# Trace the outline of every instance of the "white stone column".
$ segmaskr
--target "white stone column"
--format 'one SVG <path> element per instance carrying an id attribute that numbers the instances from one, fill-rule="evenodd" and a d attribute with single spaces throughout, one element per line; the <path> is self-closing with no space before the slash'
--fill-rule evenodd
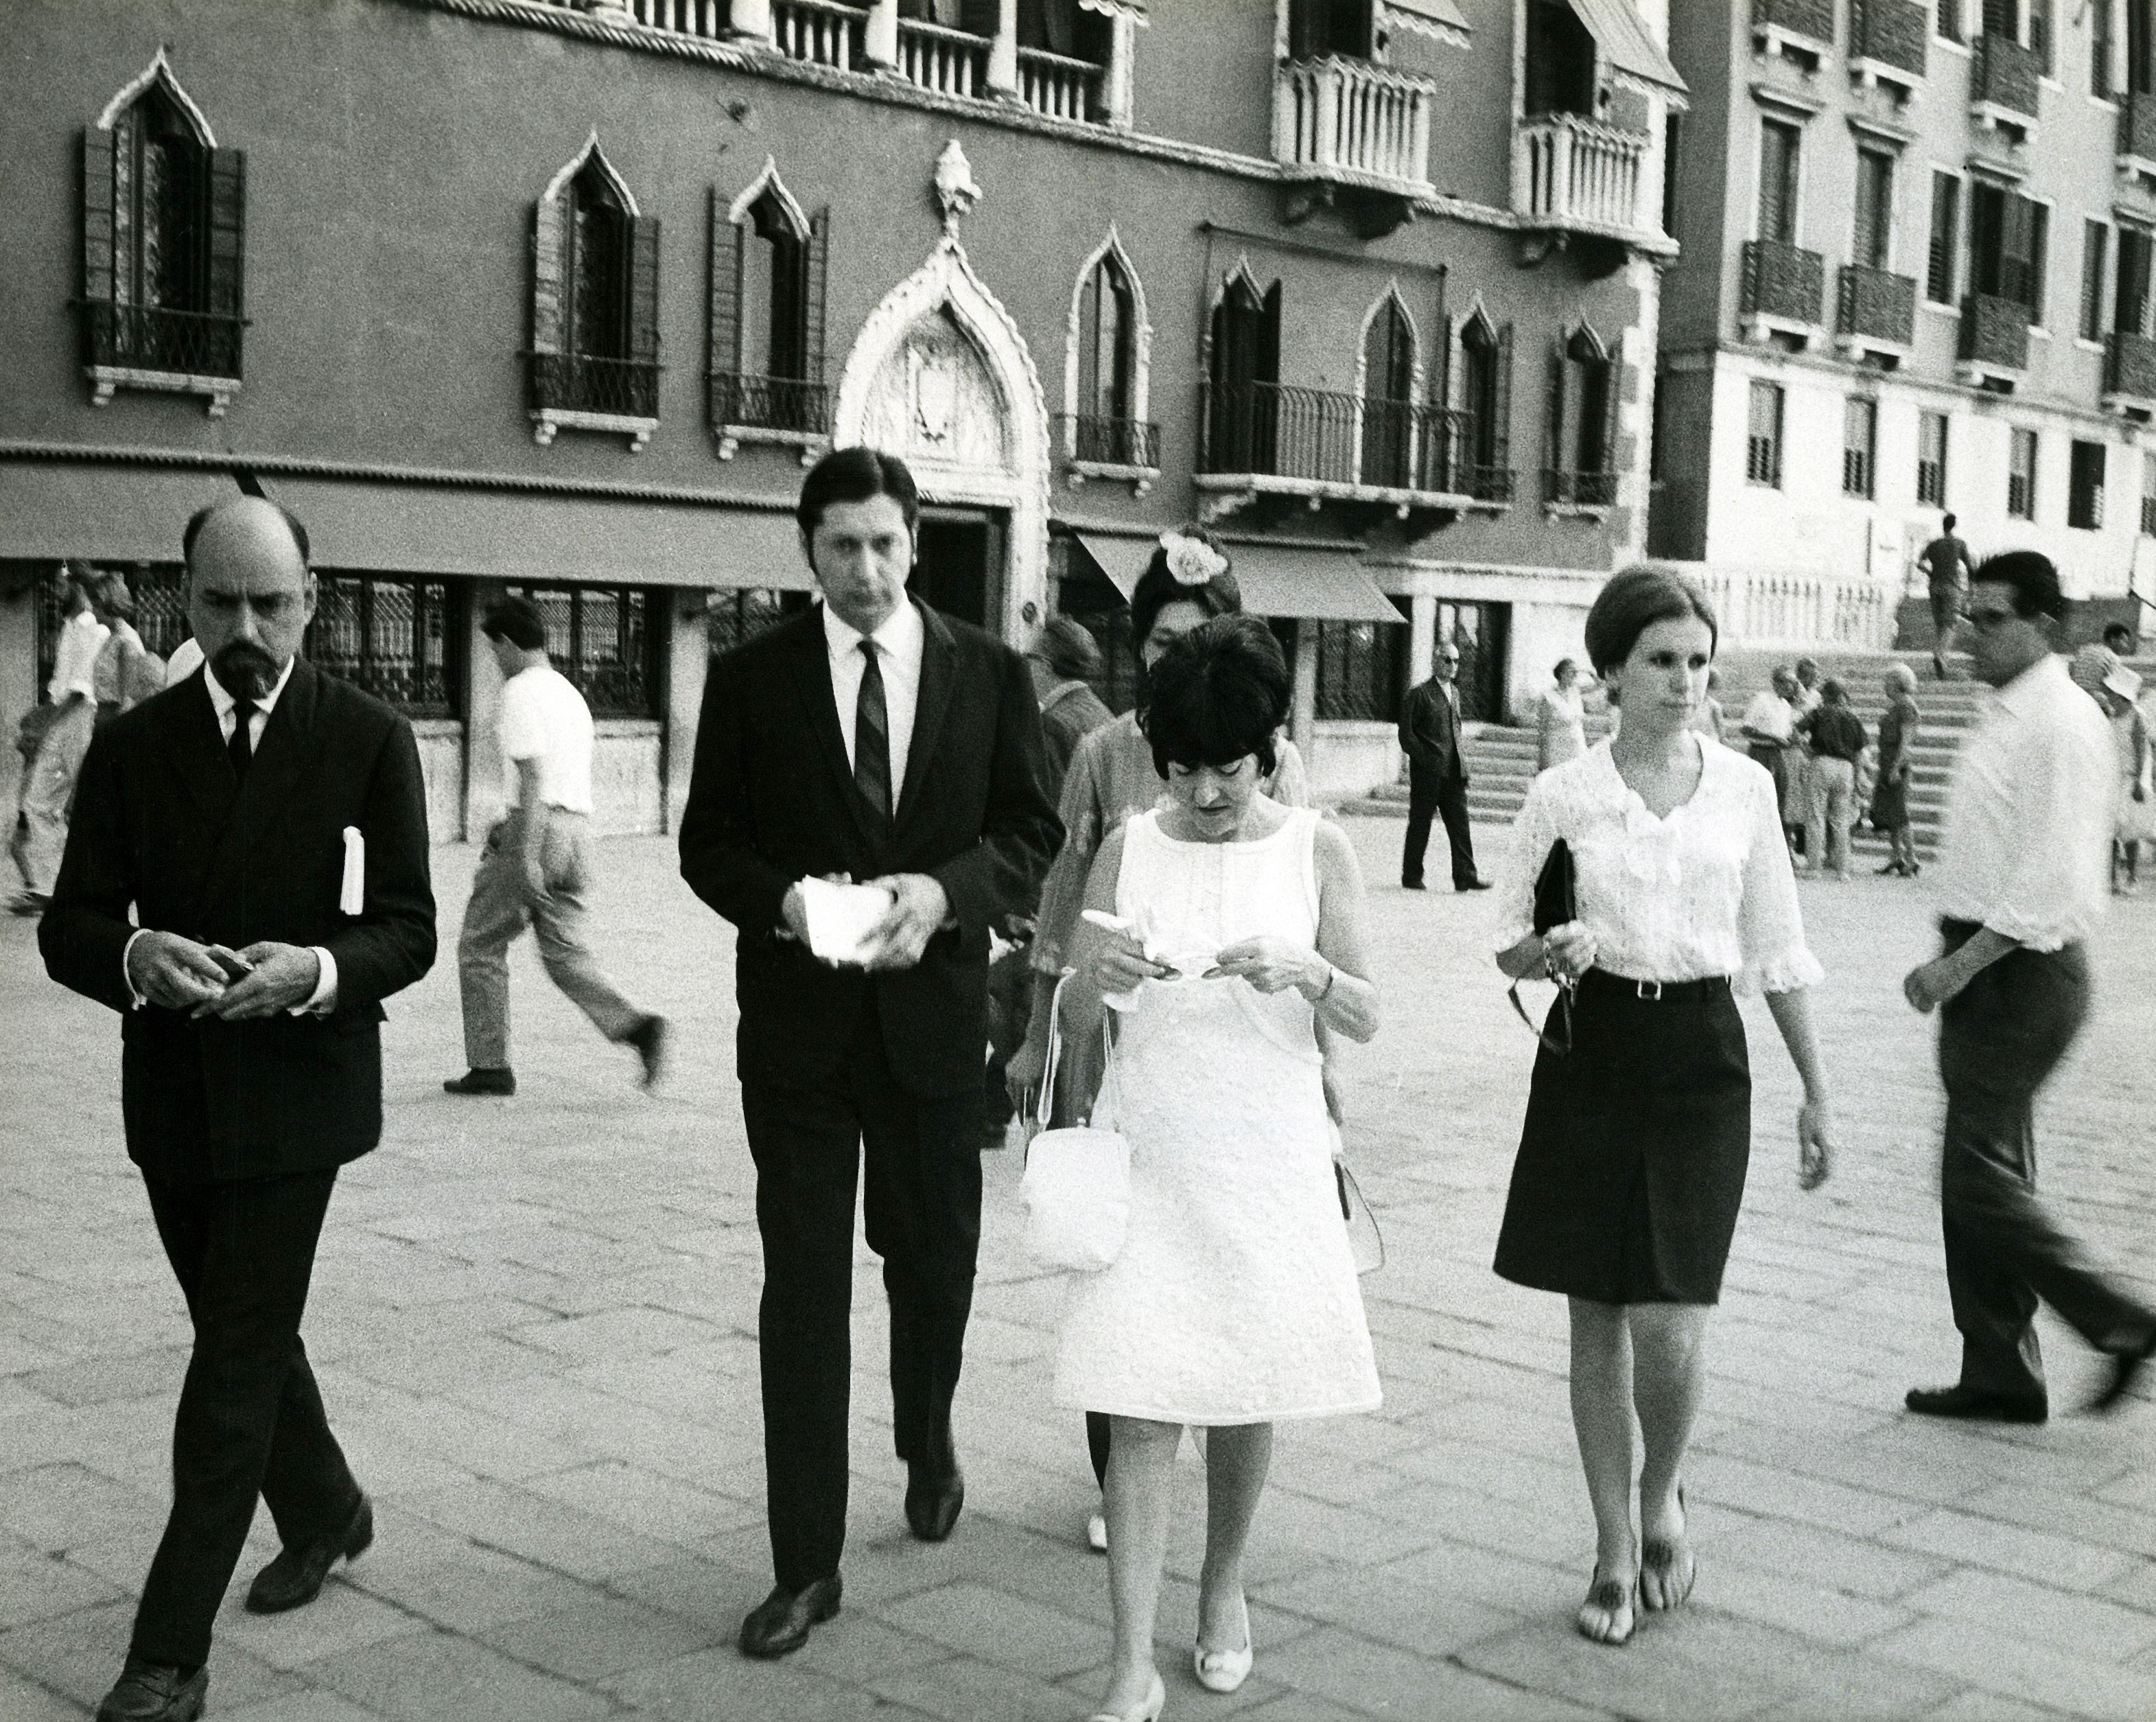
<path id="1" fill-rule="evenodd" d="M 707 594 L 701 590 L 680 590 L 668 594 L 670 630 L 666 648 L 669 658 L 667 727 L 662 752 L 665 778 L 662 803 L 665 831 L 678 831 L 694 765 L 696 733 L 700 717 L 709 650 Z"/>
<path id="2" fill-rule="evenodd" d="M 1435 597 L 1419 593 L 1410 598 L 1410 628 L 1408 676 L 1409 686 L 1415 686 L 1430 678 L 1433 666 L 1437 605 Z"/>
<path id="3" fill-rule="evenodd" d="M 872 0 L 865 30 L 864 57 L 870 69 L 880 71 L 895 71 L 899 64 L 897 0 Z"/>
<path id="4" fill-rule="evenodd" d="M 987 84 L 989 95 L 1014 100 L 1020 96 L 1018 52 L 1017 0 L 998 0 L 997 26 L 988 61 Z"/>
<path id="5" fill-rule="evenodd" d="M 491 825 L 504 815 L 506 802 L 499 732 L 502 677 L 481 625 L 487 607 L 506 595 L 506 585 L 496 580 L 472 581 L 467 596 L 465 731 L 465 832 L 467 840 L 482 840 Z"/>
<path id="6" fill-rule="evenodd" d="M 730 39 L 747 46 L 771 45 L 773 40 L 771 0 L 731 0 L 727 34 Z"/>
<path id="7" fill-rule="evenodd" d="M 1297 619 L 1291 727 L 1291 736 L 1303 755 L 1306 772 L 1315 776 L 1316 763 L 1313 756 L 1320 644 L 1319 625 L 1314 619 L 1304 618 Z"/>
<path id="8" fill-rule="evenodd" d="M 1137 22 L 1129 13 L 1118 11 L 1111 20 L 1110 59 L 1104 74 L 1103 104 L 1111 126 L 1128 130 L 1133 124 L 1134 104 L 1134 61 Z"/>

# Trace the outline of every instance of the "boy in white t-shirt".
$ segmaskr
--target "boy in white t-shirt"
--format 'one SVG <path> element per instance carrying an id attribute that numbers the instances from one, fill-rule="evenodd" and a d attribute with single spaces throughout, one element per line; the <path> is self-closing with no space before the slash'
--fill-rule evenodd
<path id="1" fill-rule="evenodd" d="M 593 880 L 591 769 L 594 724 L 577 687 L 550 666 L 541 613 L 528 599 L 511 597 L 490 606 L 482 626 L 504 678 L 499 727 L 508 813 L 490 832 L 465 912 L 458 951 L 468 1072 L 443 1085 L 452 1094 L 508 1095 L 516 1092 L 508 1047 L 507 948 L 530 924 L 535 928 L 547 974 L 609 1040 L 633 1046 L 642 1058 L 644 1087 L 652 1086 L 660 1072 L 666 1031 L 665 1020 L 634 1006 L 603 974 L 583 939 L 585 900 Z"/>

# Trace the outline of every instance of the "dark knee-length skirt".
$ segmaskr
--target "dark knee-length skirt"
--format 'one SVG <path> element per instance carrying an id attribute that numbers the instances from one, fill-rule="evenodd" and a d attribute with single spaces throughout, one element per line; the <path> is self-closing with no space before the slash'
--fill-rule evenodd
<path id="1" fill-rule="evenodd" d="M 1573 999 L 1569 1056 L 1539 1051 L 1494 1264 L 1498 1275 L 1522 1284 L 1604 1303 L 1717 1303 L 1742 1199 L 1751 1146 L 1748 1052 L 1742 1019 L 1726 980 L 1696 983 L 1643 999 L 1638 983 L 1591 970 Z"/>

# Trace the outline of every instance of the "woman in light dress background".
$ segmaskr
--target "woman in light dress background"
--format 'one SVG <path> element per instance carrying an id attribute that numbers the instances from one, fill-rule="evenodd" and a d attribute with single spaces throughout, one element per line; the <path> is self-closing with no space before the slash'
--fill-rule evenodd
<path id="1" fill-rule="evenodd" d="M 1800 1185 L 1815 1188 L 1829 1170 L 1828 1103 L 1805 990 L 1822 973 L 1806 945 L 1775 785 L 1767 770 L 1692 728 L 1717 639 L 1713 611 L 1694 583 L 1644 568 L 1616 575 L 1599 596 L 1585 623 L 1589 655 L 1625 714 L 1617 738 L 1535 779 L 1522 810 L 1497 902 L 1496 962 L 1513 979 L 1551 974 L 1576 983 L 1568 1020 L 1554 1010 L 1538 1056 L 1494 1263 L 1501 1277 L 1568 1298 L 1571 1412 L 1597 1529 L 1596 1567 L 1576 1626 L 1596 1642 L 1621 1645 L 1634 1632 L 1637 1608 L 1671 1609 L 1686 1600 L 1696 1576 L 1681 1469 L 1701 1397 L 1707 1319 L 1717 1300 L 1749 1163 L 1751 1092 L 1748 1047 L 1732 986 L 1763 991 L 1805 1091 L 1796 1123 Z M 1576 920 L 1534 933 L 1535 882 L 1555 841 L 1563 839 L 1574 858 Z"/>
<path id="2" fill-rule="evenodd" d="M 1115 1648 L 1103 1710 L 1110 1722 L 1158 1718 L 1165 1697 L 1152 1647 L 1177 1452 L 1185 1427 L 1206 1428 L 1207 1535 L 1193 1666 L 1201 1684 L 1223 1693 L 1240 1687 L 1253 1662 L 1242 1559 L 1270 1465 L 1275 1421 L 1373 1411 L 1381 1394 L 1332 1169 L 1318 1028 L 1360 1041 L 1376 1032 L 1378 1012 L 1359 932 L 1363 886 L 1349 840 L 1312 810 L 1289 808 L 1261 792 L 1291 689 L 1280 647 L 1260 621 L 1229 615 L 1188 634 L 1157 661 L 1145 723 L 1169 803 L 1136 816 L 1104 841 L 1091 872 L 1085 906 L 1131 923 L 1130 934 L 1083 927 L 1074 953 L 1100 995 L 1119 1007 L 1107 1096 L 1131 1149 L 1132 1214 L 1125 1247 L 1111 1267 L 1078 1282 L 1061 1334 L 1054 1380 L 1057 1403 L 1110 1414 L 1113 1426 L 1106 1485 Z"/>
<path id="3" fill-rule="evenodd" d="M 1582 755 L 1586 750 L 1584 702 L 1577 666 L 1571 658 L 1560 659 L 1553 668 L 1553 686 L 1542 694 L 1538 711 L 1538 770 L 1546 770 Z"/>
<path id="4" fill-rule="evenodd" d="M 1065 838 L 1044 883 L 1029 961 L 1033 979 L 1025 1041 L 1006 1064 L 1006 1085 L 1014 1106 L 1023 1114 L 1045 1070 L 1051 1002 L 1078 923 L 1090 870 L 1104 840 L 1134 815 L 1156 808 L 1169 794 L 1141 723 L 1152 666 L 1173 642 L 1213 617 L 1240 613 L 1241 599 L 1228 554 L 1203 527 L 1188 526 L 1163 534 L 1129 599 L 1134 647 L 1140 671 L 1137 707 L 1082 737 L 1070 754 L 1059 804 Z M 1309 802 L 1303 763 L 1291 741 L 1276 738 L 1267 794 L 1282 804 L 1301 808 Z M 1108 1418 L 1095 1412 L 1087 1416 L 1088 1447 L 1097 1483 L 1104 1483 L 1111 1436 Z M 1091 1046 L 1078 1046 L 1066 1063 L 1067 1092 L 1091 1094 L 1099 1073 Z M 1105 1513 L 1095 1512 L 1086 1528 L 1090 1547 L 1105 1551 L 1107 1536 Z"/>

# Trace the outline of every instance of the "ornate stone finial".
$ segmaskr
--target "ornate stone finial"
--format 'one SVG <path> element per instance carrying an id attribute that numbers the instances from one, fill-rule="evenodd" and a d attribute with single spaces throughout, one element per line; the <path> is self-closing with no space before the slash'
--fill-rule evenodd
<path id="1" fill-rule="evenodd" d="M 970 163 L 958 140 L 951 139 L 937 159 L 933 177 L 934 192 L 942 211 L 946 236 L 956 240 L 959 219 L 968 214 L 983 193 L 973 178 Z"/>

